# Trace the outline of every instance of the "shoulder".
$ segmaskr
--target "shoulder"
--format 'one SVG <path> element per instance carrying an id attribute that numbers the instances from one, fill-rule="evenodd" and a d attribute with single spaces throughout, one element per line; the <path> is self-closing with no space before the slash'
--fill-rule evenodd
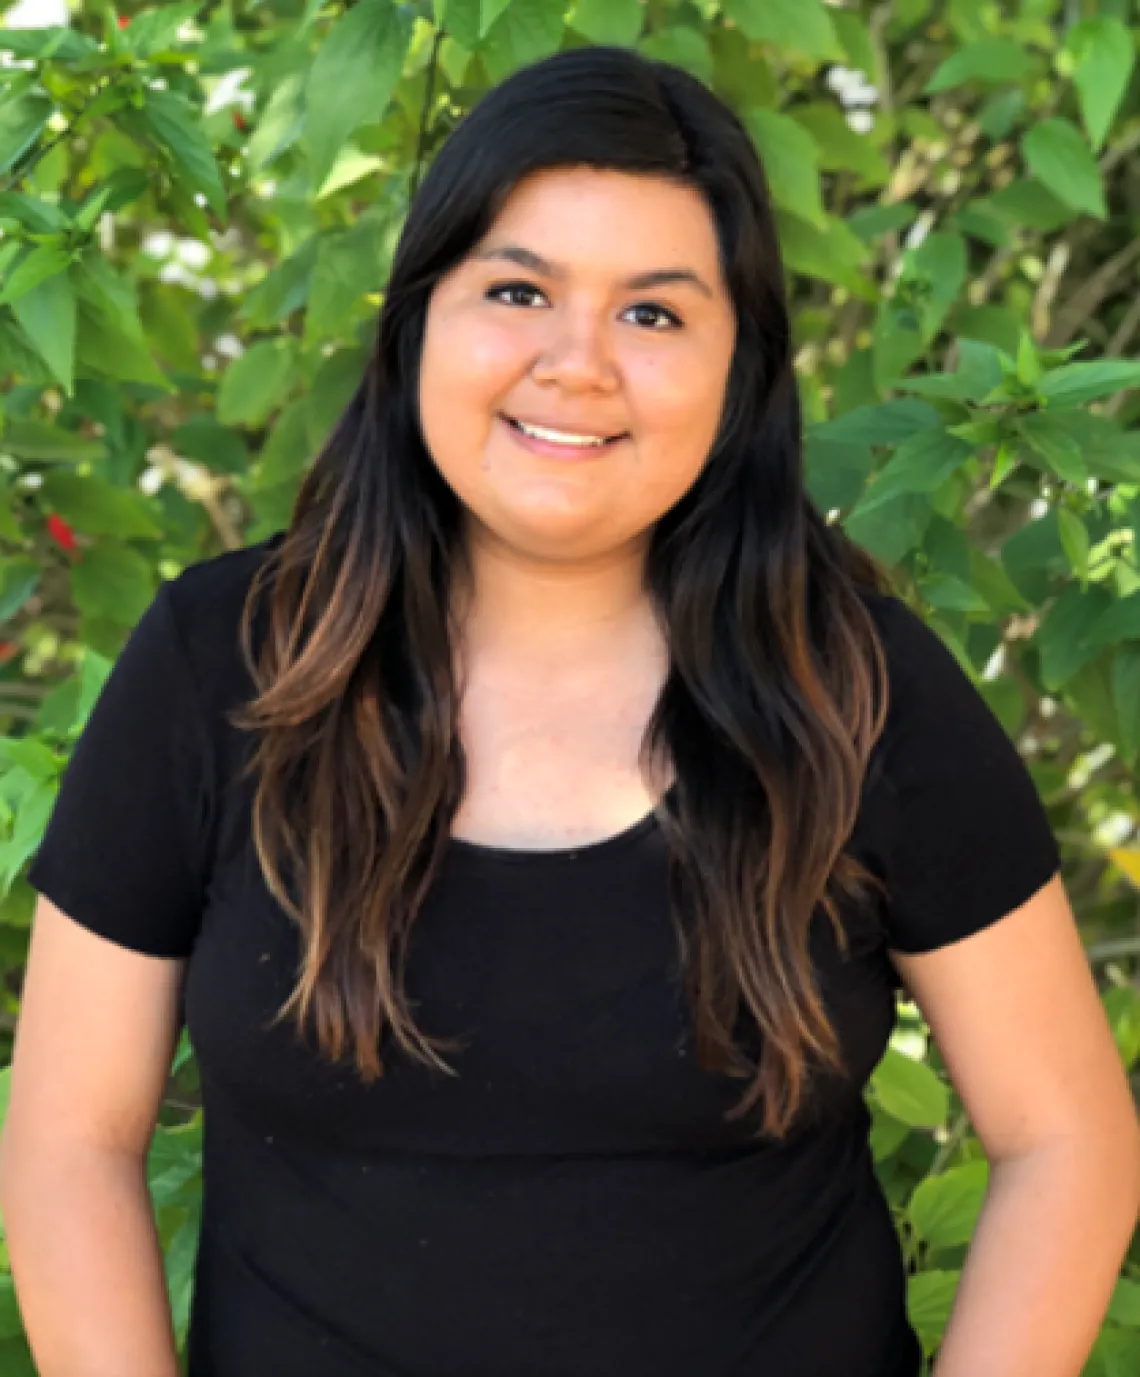
<path id="1" fill-rule="evenodd" d="M 979 675 L 975 666 L 968 669 L 946 640 L 898 595 L 860 588 L 859 594 L 869 612 L 883 647 L 889 690 L 888 730 L 924 707 L 936 707 L 947 695 L 959 704 L 982 698 L 974 682 Z"/>
<path id="2" fill-rule="evenodd" d="M 188 657 L 194 666 L 206 668 L 237 650 L 240 619 L 256 573 L 281 543 L 285 532 L 279 531 L 263 540 L 240 549 L 227 551 L 188 566 L 163 587 L 175 625 Z"/>

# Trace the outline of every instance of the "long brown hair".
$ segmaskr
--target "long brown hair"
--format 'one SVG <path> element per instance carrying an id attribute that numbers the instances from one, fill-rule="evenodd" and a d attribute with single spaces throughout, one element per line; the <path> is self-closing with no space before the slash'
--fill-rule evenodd
<path id="1" fill-rule="evenodd" d="M 672 761 L 676 784 L 659 814 L 670 857 L 670 895 L 701 1066 L 751 1081 L 733 1116 L 761 1107 L 760 1133 L 783 1137 L 801 1107 L 815 1066 L 842 1070 L 842 1057 L 819 992 L 807 939 L 816 908 L 823 908 L 842 947 L 839 899 L 861 900 L 881 882 L 842 850 L 854 826 L 865 770 L 887 715 L 886 659 L 860 588 L 888 591 L 887 573 L 817 511 L 804 488 L 800 405 L 793 370 L 783 271 L 763 169 L 738 118 L 693 76 L 625 49 L 597 46 L 563 52 L 517 72 L 482 99 L 444 142 L 412 203 L 392 265 L 374 348 L 359 387 L 301 483 L 286 534 L 258 571 L 244 609 L 240 640 L 258 695 L 230 718 L 259 737 L 248 769 L 259 776 L 251 829 L 267 887 L 300 928 L 303 952 L 294 991 L 277 1016 L 314 1026 L 321 1051 L 334 1060 L 350 1054 L 366 1081 L 383 1074 L 379 1043 L 386 1028 L 406 1054 L 451 1075 L 447 1043 L 416 1026 L 402 976 L 413 922 L 440 865 L 466 781 L 453 668 L 452 572 L 469 571 L 458 499 L 433 466 L 420 432 L 415 401 L 426 308 L 434 284 L 481 240 L 514 184 L 538 169 L 578 164 L 674 179 L 701 191 L 712 214 L 738 326 L 720 431 L 695 484 L 653 528 L 645 581 L 668 642 L 670 670 L 643 737 L 640 763 Z M 743 1003 L 763 1038 L 759 1058 L 747 1058 L 732 1036 Z M 261 589 L 270 588 L 265 637 L 255 655 L 251 626 Z"/>

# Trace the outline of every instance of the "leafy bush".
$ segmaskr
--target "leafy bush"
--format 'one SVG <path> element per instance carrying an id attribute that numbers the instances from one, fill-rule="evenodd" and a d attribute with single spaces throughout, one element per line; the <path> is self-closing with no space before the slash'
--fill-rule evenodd
<path id="1" fill-rule="evenodd" d="M 287 523 L 298 480 L 360 376 L 401 220 L 424 163 L 482 89 L 561 46 L 628 43 L 697 73 L 740 112 L 769 170 L 793 294 L 797 363 L 808 420 L 807 479 L 818 506 L 893 567 L 910 601 L 945 640 L 1023 752 L 1063 847 L 1067 881 L 1126 1066 L 1140 1058 L 1135 775 L 1140 755 L 1140 401 L 1140 362 L 1127 357 L 1140 332 L 1140 96 L 1134 70 L 1138 27 L 1130 2 L 910 0 L 825 6 L 820 0 L 366 0 L 210 0 L 118 12 L 96 1 L 75 5 L 70 27 L 0 30 L 0 371 L 4 384 L 0 501 L 0 880 L 0 1062 L 7 1062 L 34 896 L 22 873 L 42 833 L 69 750 L 127 633 L 164 579 L 210 554 L 259 540 Z M 875 1158 L 911 1269 L 909 1309 L 929 1355 L 938 1344 L 986 1183 L 986 1162 L 916 1008 L 901 1002 L 898 1031 L 869 1088 Z M 200 1189 L 193 1061 L 183 1041 L 151 1154 L 151 1178 L 179 1335 L 185 1334 Z M 1140 1371 L 1140 1250 L 1134 1245 L 1087 1374 L 1105 1377 Z M 31 1373 L 4 1254 L 0 1257 L 0 1374 Z"/>

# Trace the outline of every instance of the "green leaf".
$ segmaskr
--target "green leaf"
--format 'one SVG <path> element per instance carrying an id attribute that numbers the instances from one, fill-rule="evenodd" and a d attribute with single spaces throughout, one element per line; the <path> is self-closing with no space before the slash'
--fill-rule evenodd
<path id="1" fill-rule="evenodd" d="M 226 213 L 226 195 L 210 143 L 200 126 L 195 108 L 185 98 L 169 90 L 148 90 L 140 119 L 148 131 L 169 153 L 176 175 L 184 181 L 190 190 L 203 196 L 218 216 L 224 220 Z"/>
<path id="2" fill-rule="evenodd" d="M 392 5 L 389 0 L 362 0 L 339 17 L 316 55 L 306 86 L 306 113 L 302 142 L 309 160 L 310 185 L 315 192 L 324 183 L 343 144 L 361 124 L 380 122 L 395 90 L 411 40 L 412 20 L 404 8 Z"/>
<path id="3" fill-rule="evenodd" d="M 854 131 L 840 108 L 833 104 L 818 102 L 795 107 L 790 116 L 808 132 L 818 149 L 818 165 L 821 171 L 850 171 L 856 173 L 861 190 L 883 185 L 890 179 L 890 164 L 866 135 Z"/>
<path id="4" fill-rule="evenodd" d="M 0 193 L 0 219 L 10 218 L 34 233 L 49 234 L 66 231 L 70 220 L 56 205 L 32 196 L 12 191 Z"/>
<path id="5" fill-rule="evenodd" d="M 274 266 L 267 276 L 247 291 L 239 308 L 239 314 L 255 329 L 264 329 L 278 324 L 306 304 L 321 239 L 314 235 L 288 257 Z"/>
<path id="6" fill-rule="evenodd" d="M 246 146 L 246 161 L 251 172 L 258 175 L 299 139 L 305 123 L 305 75 L 301 72 L 292 72 L 285 75 L 274 89 Z"/>
<path id="7" fill-rule="evenodd" d="M 938 488 L 972 456 L 972 446 L 961 438 L 951 435 L 940 425 L 915 434 L 901 444 L 888 462 L 873 479 L 852 514 L 863 515 L 901 495 L 930 493 Z"/>
<path id="8" fill-rule="evenodd" d="M 86 437 L 63 428 L 34 419 L 13 418 L 7 424 L 0 438 L 0 449 L 26 461 L 61 461 L 71 463 L 94 462 L 107 457 L 107 445 L 100 439 Z"/>
<path id="9" fill-rule="evenodd" d="M 128 51 L 139 57 L 146 58 L 171 50 L 177 43 L 179 30 L 196 16 L 202 5 L 199 0 L 188 0 L 187 3 L 173 4 L 165 3 L 162 7 L 145 11 L 132 17 L 130 23 L 122 33 L 121 40 Z"/>
<path id="10" fill-rule="evenodd" d="M 480 16 L 481 0 L 446 0 L 446 7 L 443 25 L 456 42 L 469 51 L 475 48 L 480 38 Z M 437 6 L 442 0 L 435 0 Z"/>
<path id="11" fill-rule="evenodd" d="M 275 339 L 259 341 L 229 365 L 219 387 L 217 399 L 217 417 L 223 425 L 260 426 L 285 398 L 295 381 L 296 341 L 290 337 L 280 337 Z"/>
<path id="12" fill-rule="evenodd" d="M 89 534 L 117 535 L 121 538 L 161 539 L 163 530 L 153 517 L 151 503 L 140 491 L 115 487 L 102 478 L 58 470 L 44 475 L 40 491 L 41 499 L 49 509 L 64 517 L 77 531 Z"/>
<path id="13" fill-rule="evenodd" d="M 1054 117 L 1035 125 L 1023 136 L 1022 149 L 1027 165 L 1040 182 L 1069 206 L 1103 220 L 1107 215 L 1102 176 L 1091 150 L 1075 126 L 1065 119 Z"/>
<path id="14" fill-rule="evenodd" d="M 88 372 L 98 376 L 151 383 L 168 391 L 175 390 L 154 362 L 152 349 L 143 329 L 132 289 L 99 253 L 93 251 L 71 266 L 69 275 L 78 299 L 76 356 Z"/>
<path id="15" fill-rule="evenodd" d="M 1054 418 L 1043 412 L 1026 414 L 1017 421 L 1016 428 L 1035 453 L 1043 459 L 1050 470 L 1064 481 L 1080 486 L 1087 481 L 1087 470 L 1080 447 L 1064 427 L 1056 424 Z"/>
<path id="16" fill-rule="evenodd" d="M 0 294 L 0 304 L 12 302 L 50 278 L 65 271 L 72 257 L 69 253 L 51 244 L 46 244 L 33 249 L 5 279 L 3 290 Z"/>
<path id="17" fill-rule="evenodd" d="M 902 376 L 911 365 L 923 355 L 927 346 L 916 310 L 909 304 L 896 298 L 882 301 L 876 314 L 872 332 L 872 367 L 876 390 L 882 392 L 893 386 L 902 385 Z"/>
<path id="18" fill-rule="evenodd" d="M 1031 642 L 1038 650 L 1041 681 L 1048 693 L 1058 691 L 1099 655 L 1100 647 L 1089 643 L 1088 628 L 1112 605 L 1113 599 L 1108 592 L 1093 583 L 1085 590 L 1074 584 L 1066 589 L 1048 610 L 1036 629 Z"/>
<path id="19" fill-rule="evenodd" d="M 755 109 L 745 113 L 744 122 L 756 146 L 762 162 L 773 200 L 779 206 L 819 229 L 823 229 L 827 222 L 822 204 L 819 171 L 820 150 L 810 133 L 789 116 L 765 109 Z"/>
<path id="20" fill-rule="evenodd" d="M 643 7 L 639 0 L 579 0 L 570 19 L 571 27 L 594 43 L 627 46 L 635 43 L 641 31 L 643 19 Z"/>
<path id="21" fill-rule="evenodd" d="M 874 1162 L 880 1162 L 894 1153 L 906 1138 L 910 1131 L 908 1126 L 888 1114 L 873 1102 L 870 1106 L 872 1123 L 868 1138 L 868 1142 Z"/>
<path id="22" fill-rule="evenodd" d="M 23 294 L 10 307 L 24 334 L 37 350 L 67 394 L 72 394 L 76 352 L 77 312 L 75 292 L 66 273 L 57 273 Z"/>
<path id="23" fill-rule="evenodd" d="M 929 1357 L 941 1341 L 951 1312 L 961 1273 L 954 1271 L 935 1271 L 918 1272 L 907 1279 L 907 1305 L 908 1317 L 922 1343 L 925 1355 Z"/>
<path id="24" fill-rule="evenodd" d="M 723 11 L 751 40 L 770 44 L 783 51 L 790 51 L 821 60 L 841 61 L 845 54 L 829 12 L 819 0 L 726 0 Z"/>
<path id="25" fill-rule="evenodd" d="M 360 386 L 367 362 L 367 357 L 363 350 L 356 347 L 341 349 L 324 360 L 312 383 L 306 402 L 306 424 L 310 449 L 315 452 L 323 446 L 330 432 L 346 406 Z"/>
<path id="26" fill-rule="evenodd" d="M 942 610 L 961 612 L 989 612 L 989 606 L 985 599 L 973 586 L 954 575 L 942 572 L 935 572 L 919 578 L 916 585 L 921 598 L 933 607 Z"/>
<path id="27" fill-rule="evenodd" d="M 0 1272 L 0 1340 L 12 1340 L 24 1334 L 20 1309 L 16 1298 L 13 1279 L 10 1272 Z"/>
<path id="28" fill-rule="evenodd" d="M 511 2 L 511 0 L 480 0 L 479 36 L 484 37 L 494 23 Z"/>
<path id="29" fill-rule="evenodd" d="M 1024 92 L 1019 86 L 1008 90 L 996 93 L 989 98 L 977 115 L 978 124 L 989 139 L 995 143 L 1006 138 L 1013 129 L 1025 109 L 1026 99 Z"/>
<path id="30" fill-rule="evenodd" d="M 45 94 L 31 89 L 0 103 L 0 171 L 5 171 L 18 161 L 37 139 L 54 110 L 54 102 Z"/>
<path id="31" fill-rule="evenodd" d="M 1115 601 L 1099 615 L 1089 628 L 1086 637 L 1086 643 L 1091 646 L 1101 646 L 1125 640 L 1140 640 L 1140 592 L 1135 592 Z"/>
<path id="32" fill-rule="evenodd" d="M 1140 360 L 1116 359 L 1105 359 L 1097 361 L 1069 364 L 1048 373 L 1039 385 L 1039 390 L 1053 407 L 1080 407 L 1091 401 L 1120 392 L 1125 389 L 1140 386 Z"/>
<path id="33" fill-rule="evenodd" d="M 927 498 L 913 494 L 905 494 L 868 512 L 850 511 L 843 519 L 844 530 L 851 539 L 890 566 L 899 564 L 908 553 L 919 546 L 933 516 L 933 510 Z"/>
<path id="34" fill-rule="evenodd" d="M 1015 226 L 1051 233 L 1073 222 L 1080 213 L 1055 195 L 1039 181 L 1032 178 L 1025 178 L 1014 181 L 988 196 L 974 202 L 975 207 L 991 211 Z"/>
<path id="35" fill-rule="evenodd" d="M 924 402 L 905 398 L 857 408 L 839 417 L 813 427 L 808 433 L 813 437 L 872 446 L 894 446 L 920 431 L 926 430 L 939 423 L 938 413 Z"/>
<path id="36" fill-rule="evenodd" d="M 200 1233 L 200 1218 L 195 1210 L 182 1222 L 162 1253 L 174 1331 L 180 1343 L 184 1340 L 188 1325 L 194 1284 L 194 1269 Z"/>
<path id="37" fill-rule="evenodd" d="M 133 627 L 147 609 L 155 594 L 154 577 L 150 561 L 134 550 L 116 541 L 96 543 L 84 551 L 83 558 L 70 566 L 68 573 L 71 595 L 76 607 L 87 617 L 102 619 L 127 627 Z"/>
<path id="38" fill-rule="evenodd" d="M 92 38 L 68 27 L 47 26 L 33 29 L 0 29 L 0 50 L 11 52 L 15 58 L 37 61 L 55 60 L 61 63 L 76 63 L 100 53 L 99 46 Z"/>
<path id="39" fill-rule="evenodd" d="M 213 415 L 198 415 L 190 418 L 171 433 L 170 442 L 178 453 L 201 463 L 214 472 L 237 474 L 245 473 L 249 467 L 250 455 L 244 437 L 238 432 L 221 425 Z"/>
<path id="40" fill-rule="evenodd" d="M 917 249 L 909 251 L 905 274 L 911 281 L 917 279 L 923 283 L 924 291 L 917 309 L 923 337 L 930 343 L 935 339 L 963 286 L 967 271 L 967 249 L 961 234 L 936 232 L 928 235 Z"/>
<path id="41" fill-rule="evenodd" d="M 948 90 L 972 81 L 1002 84 L 1019 81 L 1027 74 L 1033 63 L 1025 45 L 1010 38 L 993 37 L 969 44 L 954 53 L 938 67 L 924 88 L 927 95 Z"/>
<path id="42" fill-rule="evenodd" d="M 883 234 L 901 231 L 913 223 L 917 216 L 917 209 L 909 201 L 884 205 L 874 204 L 859 207 L 846 217 L 846 225 L 862 239 L 868 242 Z"/>
<path id="43" fill-rule="evenodd" d="M 1101 1332 L 1094 1347 L 1094 1356 L 1102 1365 L 1097 1377 L 1134 1377 L 1140 1369 L 1140 1335 L 1128 1328 L 1118 1328 L 1108 1325 Z"/>
<path id="44" fill-rule="evenodd" d="M 843 50 L 847 63 L 853 68 L 860 71 L 873 83 L 877 77 L 877 67 L 875 49 L 866 21 L 859 15 L 849 10 L 831 9 L 829 14 Z"/>
<path id="45" fill-rule="evenodd" d="M 309 442 L 308 427 L 309 398 L 305 397 L 291 402 L 283 408 L 259 454 L 255 486 L 259 489 L 269 488 L 298 478 L 313 455 Z"/>
<path id="46" fill-rule="evenodd" d="M 1061 542 L 1074 573 L 1083 582 L 1089 578 L 1089 568 L 1090 540 L 1088 531 L 1084 523 L 1076 513 L 1065 507 L 1059 507 L 1057 513 Z"/>
<path id="47" fill-rule="evenodd" d="M 777 208 L 776 221 L 782 257 L 788 270 L 844 287 L 862 300 L 875 300 L 879 290 L 862 270 L 870 255 L 866 245 L 839 218 L 829 218 L 821 227 Z"/>
<path id="48" fill-rule="evenodd" d="M 637 49 L 647 57 L 679 66 L 707 84 L 711 84 L 714 74 L 714 62 L 708 38 L 704 34 L 689 27 L 680 25 L 655 31 L 638 40 Z"/>
<path id="49" fill-rule="evenodd" d="M 304 331 L 304 346 L 307 351 L 324 338 L 346 334 L 365 303 L 365 295 L 379 290 L 385 278 L 387 266 L 384 253 L 384 225 L 374 219 L 363 219 L 349 231 L 323 237 L 320 241 L 309 291 Z"/>
<path id="50" fill-rule="evenodd" d="M 824 512 L 847 509 L 854 504 L 865 486 L 868 475 L 873 465 L 873 457 L 869 447 L 821 438 L 813 433 L 806 438 L 804 451 L 805 483 L 817 507 Z"/>
<path id="51" fill-rule="evenodd" d="M 890 1046 L 871 1076 L 870 1086 L 878 1102 L 890 1115 L 912 1127 L 938 1127 L 944 1124 L 949 1110 L 949 1094 L 947 1088 L 928 1065 L 913 1060 Z"/>
<path id="52" fill-rule="evenodd" d="M 1117 1282 L 1109 1306 L 1106 1318 L 1127 1328 L 1140 1329 L 1140 1283 L 1121 1277 Z"/>
<path id="53" fill-rule="evenodd" d="M 8 558 L 0 558 L 0 623 L 10 621 L 38 588 L 43 576 L 43 570 L 37 562 L 29 557 L 16 556 Z"/>
<path id="54" fill-rule="evenodd" d="M 1124 762 L 1132 762 L 1140 751 L 1140 645 L 1124 641 L 1118 647 L 1113 660 L 1111 685 L 1112 697 L 1117 716 L 1119 734 L 1118 744 Z M 1135 1049 L 1127 1063 L 1130 1068 L 1140 1054 L 1140 997 L 1138 997 L 1133 1029 L 1135 1036 Z"/>
<path id="55" fill-rule="evenodd" d="M 988 1162 L 980 1161 L 956 1167 L 940 1175 L 928 1177 L 918 1185 L 908 1205 L 907 1215 L 919 1238 L 934 1248 L 949 1248 L 968 1243 L 973 1235 L 986 1193 L 989 1177 Z"/>
<path id="56" fill-rule="evenodd" d="M 1078 91 L 1082 120 L 1094 150 L 1101 148 L 1128 88 L 1136 59 L 1134 39 L 1129 29 L 1117 19 L 1102 17 L 1077 23 L 1066 33 L 1065 48 L 1074 60 L 1073 81 Z"/>

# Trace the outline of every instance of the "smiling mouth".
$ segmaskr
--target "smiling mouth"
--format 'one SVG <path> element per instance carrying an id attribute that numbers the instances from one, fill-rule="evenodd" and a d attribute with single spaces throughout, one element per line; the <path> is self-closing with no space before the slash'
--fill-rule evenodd
<path id="1" fill-rule="evenodd" d="M 589 452 L 603 449 L 625 438 L 629 432 L 624 432 L 599 439 L 588 439 L 584 437 L 577 439 L 556 439 L 555 435 L 559 432 L 550 433 L 550 428 L 542 428 L 547 434 L 535 433 L 534 428 L 527 428 L 514 418 L 505 413 L 499 413 L 501 418 L 520 434 L 533 441 L 546 445 L 558 446 L 570 450 L 579 450 Z"/>

